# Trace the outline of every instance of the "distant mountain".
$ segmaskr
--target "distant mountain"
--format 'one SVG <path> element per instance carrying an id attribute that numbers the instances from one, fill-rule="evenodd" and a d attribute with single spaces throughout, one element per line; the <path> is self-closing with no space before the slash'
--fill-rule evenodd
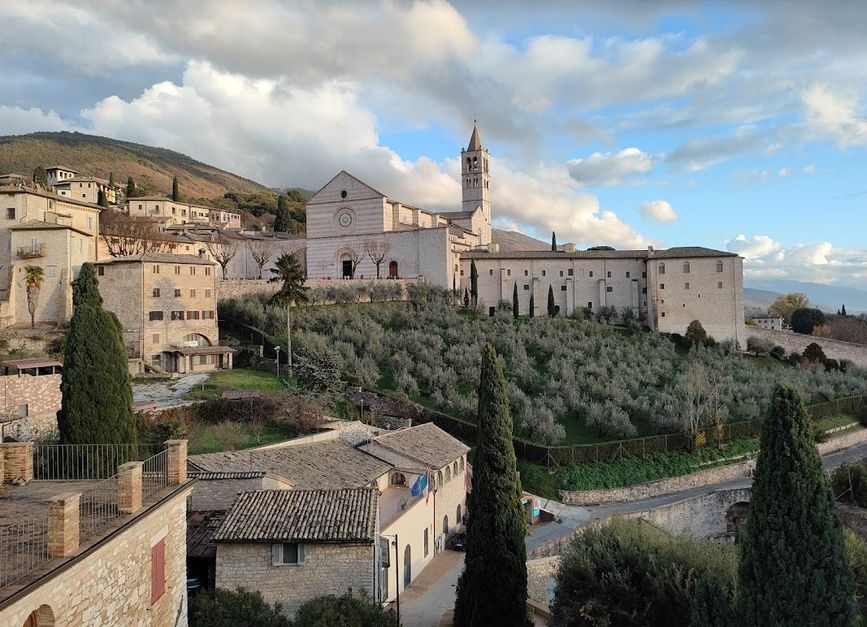
<path id="1" fill-rule="evenodd" d="M 494 228 L 492 231 L 492 241 L 500 245 L 501 250 L 506 251 L 529 251 L 550 250 L 551 244 L 531 237 L 518 232 L 502 230 Z"/>
<path id="2" fill-rule="evenodd" d="M 191 198 L 216 198 L 228 192 L 244 193 L 275 192 L 269 187 L 200 162 L 175 151 L 97 136 L 67 132 L 40 132 L 25 135 L 11 136 L 0 136 L 0 173 L 16 173 L 31 175 L 38 165 L 48 166 L 59 165 L 66 166 L 83 174 L 107 178 L 112 172 L 118 185 L 125 185 L 128 176 L 132 176 L 135 182 L 149 192 L 169 194 L 172 188 L 172 178 L 177 175 L 182 195 Z"/>
<path id="3" fill-rule="evenodd" d="M 758 290 L 766 290 L 780 293 L 801 292 L 805 293 L 812 303 L 819 308 L 831 312 L 836 312 L 844 303 L 848 313 L 867 312 L 867 291 L 855 288 L 818 283 L 781 279 L 745 279 L 745 286 Z"/>
<path id="4" fill-rule="evenodd" d="M 749 288 L 744 287 L 744 306 L 747 311 L 752 310 L 766 310 L 780 294 L 778 292 Z"/>

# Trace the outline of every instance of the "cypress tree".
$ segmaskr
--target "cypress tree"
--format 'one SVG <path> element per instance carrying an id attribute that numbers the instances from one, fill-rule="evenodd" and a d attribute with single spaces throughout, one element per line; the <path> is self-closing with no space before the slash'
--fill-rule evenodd
<path id="1" fill-rule="evenodd" d="M 469 299 L 469 293 L 467 288 L 465 288 L 464 296 L 463 298 L 463 302 L 464 308 L 468 308 L 470 300 Z"/>
<path id="2" fill-rule="evenodd" d="M 108 205 L 107 198 L 103 190 L 98 190 L 97 204 L 102 207 L 107 209 Z"/>
<path id="3" fill-rule="evenodd" d="M 179 184 L 178 177 L 174 175 L 172 185 L 172 200 L 176 202 L 180 201 Z"/>
<path id="4" fill-rule="evenodd" d="M 742 625 L 851 625 L 855 615 L 853 574 L 846 560 L 844 540 L 831 489 L 823 473 L 821 460 L 813 440 L 813 435 L 800 394 L 792 387 L 777 385 L 774 391 L 768 416 L 763 424 L 749 515 L 741 541 L 739 571 L 739 611 Z"/>
<path id="5" fill-rule="evenodd" d="M 62 403 L 57 419 L 62 443 L 134 443 L 136 439 L 135 423 L 132 406 L 132 394 L 126 354 L 120 323 L 114 314 L 103 309 L 94 266 L 90 263 L 84 263 L 77 280 L 73 282 L 73 313 L 70 323 L 64 356 L 64 371 L 61 385 Z"/>
<path id="6" fill-rule="evenodd" d="M 841 315 L 845 317 L 847 314 L 845 306 L 845 304 L 843 304 L 841 310 Z"/>
<path id="7" fill-rule="evenodd" d="M 552 251 L 556 251 L 558 250 L 556 238 L 556 234 L 553 230 L 552 233 L 552 238 L 551 249 Z"/>
<path id="8" fill-rule="evenodd" d="M 548 296 L 547 303 L 547 308 L 549 317 L 554 317 L 556 314 L 556 307 L 554 298 L 553 287 L 549 286 Z"/>
<path id="9" fill-rule="evenodd" d="M 109 176 L 109 180 L 108 184 L 110 188 L 114 188 L 115 186 L 115 180 L 113 172 L 110 172 Z"/>
<path id="10" fill-rule="evenodd" d="M 471 278 L 471 282 L 470 293 L 472 305 L 475 307 L 478 303 L 478 273 L 474 259 L 471 262 L 471 270 L 470 274 Z"/>
<path id="11" fill-rule="evenodd" d="M 274 232 L 291 232 L 292 228 L 291 222 L 291 213 L 289 207 L 289 198 L 286 196 L 281 194 L 278 198 L 277 210 L 274 225 Z"/>
<path id="12" fill-rule="evenodd" d="M 519 315 L 519 310 L 518 291 L 517 284 L 515 281 L 514 285 L 512 303 L 513 317 L 517 319 Z"/>
<path id="13" fill-rule="evenodd" d="M 526 607 L 527 581 L 524 513 L 521 506 L 521 491 L 512 439 L 512 422 L 502 367 L 492 346 L 488 344 L 484 349 L 479 387 L 478 432 L 473 461 L 472 493 L 468 506 L 467 530 L 468 544 L 464 570 L 458 582 L 454 617 L 456 627 L 523 627 L 529 625 Z"/>
<path id="14" fill-rule="evenodd" d="M 38 185 L 43 187 L 43 188 L 47 187 L 47 174 L 45 169 L 41 164 L 34 169 L 33 178 L 33 182 Z"/>
<path id="15" fill-rule="evenodd" d="M 534 317 L 534 313 L 535 305 L 534 300 L 534 296 L 531 292 L 531 294 L 529 302 L 529 317 L 532 318 Z"/>
<path id="16" fill-rule="evenodd" d="M 135 184 L 132 176 L 128 176 L 126 188 L 126 198 L 132 198 L 135 194 Z"/>

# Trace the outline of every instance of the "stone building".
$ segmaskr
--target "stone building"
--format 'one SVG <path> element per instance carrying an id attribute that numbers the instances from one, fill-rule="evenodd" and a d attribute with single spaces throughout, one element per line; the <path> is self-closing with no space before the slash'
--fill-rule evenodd
<path id="1" fill-rule="evenodd" d="M 158 221 L 162 227 L 188 223 L 220 226 L 241 229 L 241 216 L 237 213 L 196 204 L 174 201 L 168 197 L 156 195 L 127 198 L 124 209 L 127 214 L 134 217 L 147 217 Z"/>
<path id="2" fill-rule="evenodd" d="M 0 443 L 0 459 L 7 484 L 0 484 L 0 624 L 13 626 L 96 625 L 187 625 L 185 502 L 191 491 L 186 475 L 186 441 L 168 441 L 165 449 L 147 458 L 119 466 L 115 475 L 93 474 L 83 469 L 105 468 L 104 448 L 85 444 L 75 453 L 88 462 L 79 468 L 74 481 L 57 481 L 45 475 L 46 467 L 33 465 L 34 454 L 42 460 L 45 446 L 31 443 Z M 10 479 L 21 479 L 22 485 L 8 485 Z"/>
<path id="3" fill-rule="evenodd" d="M 22 359 L 0 361 L 0 443 L 8 436 L 20 441 L 30 441 L 49 438 L 57 434 L 57 414 L 61 406 L 61 396 L 60 387 L 62 375 L 62 364 L 54 360 L 42 359 Z"/>
<path id="4" fill-rule="evenodd" d="M 30 317 L 25 279 L 27 266 L 42 267 L 43 277 L 35 302 L 35 321 L 59 324 L 69 319 L 72 310 L 71 281 L 75 279 L 83 263 L 96 260 L 99 226 L 100 208 L 94 204 L 60 196 L 34 188 L 0 187 L 0 285 L 0 300 L 5 301 L 4 314 L 9 325 L 30 325 Z"/>
<path id="5" fill-rule="evenodd" d="M 535 316 L 547 315 L 549 286 L 553 290 L 555 305 L 561 315 L 570 315 L 585 308 L 595 313 L 604 307 L 614 307 L 620 316 L 628 308 L 637 319 L 643 319 L 652 329 L 666 333 L 684 333 L 691 320 L 699 319 L 708 334 L 719 340 L 733 339 L 744 343 L 742 259 L 733 253 L 697 247 L 672 248 L 665 250 L 576 250 L 574 245 L 567 244 L 559 251 L 500 251 L 496 245 L 463 254 L 461 258 L 461 293 L 471 290 L 471 265 L 475 263 L 478 279 L 478 303 L 490 313 L 503 301 L 512 302 L 514 286 L 518 287 L 519 314 L 528 315 L 532 297 Z"/>
<path id="6" fill-rule="evenodd" d="M 61 196 L 75 199 L 90 203 L 97 204 L 99 200 L 99 193 L 102 192 L 105 197 L 107 204 L 117 204 L 117 189 L 104 179 L 88 176 L 76 176 L 61 180 L 49 185 L 51 189 Z"/>
<path id="7" fill-rule="evenodd" d="M 365 563 L 376 586 L 373 597 L 384 602 L 390 601 L 416 578 L 444 546 L 448 537 L 462 527 L 466 506 L 467 446 L 431 423 L 366 437 L 355 445 L 341 439 L 312 443 L 190 456 L 191 468 L 198 472 L 215 473 L 261 471 L 285 480 L 293 491 L 339 491 L 348 489 L 375 488 L 377 495 L 377 545 L 387 552 L 387 566 L 373 572 L 374 561 L 366 552 Z M 259 549 L 259 562 L 265 587 L 274 588 L 273 572 L 266 569 L 267 550 Z M 220 545 L 216 567 L 217 586 L 236 579 L 221 579 L 221 565 L 231 563 L 226 554 L 224 563 L 219 558 Z M 239 502 L 231 509 L 240 517 L 242 508 L 249 510 L 247 516 L 255 516 L 256 510 Z M 429 477 L 427 487 L 413 491 L 413 486 L 423 477 Z M 246 586 L 256 587 L 255 579 L 248 579 Z"/>
<path id="8" fill-rule="evenodd" d="M 307 207 L 307 276 L 314 279 L 375 277 L 404 278 L 424 277 L 429 283 L 449 288 L 456 287 L 460 255 L 476 246 L 489 243 L 491 236 L 491 211 L 488 152 L 481 145 L 478 130 L 475 126 L 468 146 L 462 153 L 463 210 L 459 212 L 437 212 L 407 205 L 391 199 L 343 170 L 311 197 Z"/>
<path id="9" fill-rule="evenodd" d="M 241 493 L 214 536 L 216 547 L 216 586 L 228 589 L 243 587 L 259 591 L 267 603 L 279 602 L 290 616 L 306 601 L 322 595 L 340 595 L 351 589 L 354 593 L 366 592 L 370 598 L 376 598 L 379 567 L 378 526 L 378 491 L 370 487 L 312 490 L 262 490 Z"/>
<path id="10" fill-rule="evenodd" d="M 123 333 L 133 372 L 141 372 L 147 366 L 158 371 L 186 373 L 232 367 L 232 348 L 220 346 L 216 312 L 217 272 L 212 262 L 194 255 L 155 254 L 121 257 L 97 262 L 96 267 L 105 306 L 117 315 L 123 327 Z"/>

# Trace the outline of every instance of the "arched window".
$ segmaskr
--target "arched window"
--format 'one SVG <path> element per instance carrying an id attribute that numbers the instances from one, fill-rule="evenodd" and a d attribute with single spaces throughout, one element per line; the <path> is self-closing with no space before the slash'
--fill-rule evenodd
<path id="1" fill-rule="evenodd" d="M 456 525 L 459 526 L 462 524 L 462 509 L 460 504 L 458 504 L 456 510 Z"/>
<path id="2" fill-rule="evenodd" d="M 451 472 L 450 467 L 447 466 L 445 470 L 445 481 L 446 483 L 450 481 L 451 479 Z"/>
<path id="3" fill-rule="evenodd" d="M 397 261 L 393 260 L 389 262 L 388 269 L 388 274 L 389 278 L 396 279 L 399 277 L 399 267 Z"/>
<path id="4" fill-rule="evenodd" d="M 31 613 L 24 622 L 23 627 L 54 627 L 55 623 L 55 619 L 53 611 L 48 605 L 43 604 Z"/>
<path id="5" fill-rule="evenodd" d="M 406 480 L 405 476 L 401 473 L 397 472 L 392 474 L 391 479 L 391 485 L 406 486 Z"/>
<path id="6" fill-rule="evenodd" d="M 466 162 L 467 170 L 469 171 L 471 168 L 472 161 L 470 157 L 467 157 Z"/>
<path id="7" fill-rule="evenodd" d="M 444 482 L 443 481 L 443 475 L 442 471 L 438 471 L 437 474 L 437 480 L 436 485 L 438 486 L 442 486 Z"/>
<path id="8" fill-rule="evenodd" d="M 453 475 L 457 475 L 459 471 L 458 465 L 458 461 L 456 459 L 455 462 L 453 464 Z"/>
<path id="9" fill-rule="evenodd" d="M 449 524 L 448 517 L 446 514 L 443 519 L 442 528 L 442 532 L 444 535 L 448 535 L 449 531 Z"/>
<path id="10" fill-rule="evenodd" d="M 465 466 L 464 463 L 464 459 L 462 456 L 459 460 L 460 464 L 460 470 L 463 471 Z"/>

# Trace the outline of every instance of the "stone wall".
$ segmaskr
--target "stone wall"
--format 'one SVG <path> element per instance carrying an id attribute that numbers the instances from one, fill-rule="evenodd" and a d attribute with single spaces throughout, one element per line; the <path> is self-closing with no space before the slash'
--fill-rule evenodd
<path id="1" fill-rule="evenodd" d="M 827 338 L 823 338 L 783 331 L 774 331 L 752 326 L 745 326 L 744 338 L 756 337 L 772 341 L 775 345 L 779 345 L 786 349 L 787 354 L 793 352 L 802 353 L 806 346 L 814 342 L 820 345 L 827 357 L 839 360 L 847 359 L 861 367 L 867 367 L 867 345 L 851 343 Z M 745 342 L 741 348 L 746 349 Z"/>
<path id="2" fill-rule="evenodd" d="M 715 491 L 708 494 L 625 516 L 627 518 L 637 518 L 650 523 L 672 534 L 684 534 L 700 538 L 714 537 L 726 533 L 726 513 L 731 506 L 739 502 L 749 502 L 751 498 L 751 488 L 736 489 Z"/>
<path id="3" fill-rule="evenodd" d="M 57 625 L 169 625 L 183 627 L 187 625 L 186 562 L 186 501 L 189 491 L 182 490 L 168 501 L 148 512 L 106 543 L 72 564 L 58 569 L 27 595 L 0 610 L 0 625 L 24 625 L 31 612 L 44 605 L 49 607 Z M 161 539 L 165 539 L 165 593 L 155 603 L 151 604 L 151 550 Z"/>
<path id="4" fill-rule="evenodd" d="M 14 374 L 16 375 L 0 376 L 0 414 L 14 419 L 1 427 L 0 436 L 12 437 L 18 440 L 33 440 L 45 437 L 50 437 L 57 432 L 56 415 L 61 405 L 61 395 L 60 390 L 61 374 L 35 376 Z M 21 406 L 27 406 L 26 415 L 18 417 Z"/>
<path id="5" fill-rule="evenodd" d="M 272 547 L 270 543 L 246 544 L 221 543 L 217 545 L 216 566 L 216 587 L 233 590 L 240 586 L 259 591 L 267 603 L 281 603 L 286 614 L 291 617 L 301 604 L 313 598 L 324 595 L 341 595 L 351 588 L 355 593 L 362 589 L 366 590 L 371 598 L 377 598 L 374 586 L 374 545 L 326 544 L 304 544 L 304 563 L 295 565 L 272 565 Z"/>
<path id="6" fill-rule="evenodd" d="M 218 281 L 217 286 L 217 300 L 232 299 L 251 294 L 263 294 L 272 295 L 279 289 L 280 283 L 273 283 L 266 280 L 250 279 L 252 280 L 232 280 Z"/>
<path id="7" fill-rule="evenodd" d="M 558 573 L 560 562 L 560 556 L 553 556 L 549 557 L 534 559 L 528 559 L 527 563 L 528 585 L 528 595 L 529 599 L 545 606 L 548 606 L 553 597 L 554 581 Z"/>

